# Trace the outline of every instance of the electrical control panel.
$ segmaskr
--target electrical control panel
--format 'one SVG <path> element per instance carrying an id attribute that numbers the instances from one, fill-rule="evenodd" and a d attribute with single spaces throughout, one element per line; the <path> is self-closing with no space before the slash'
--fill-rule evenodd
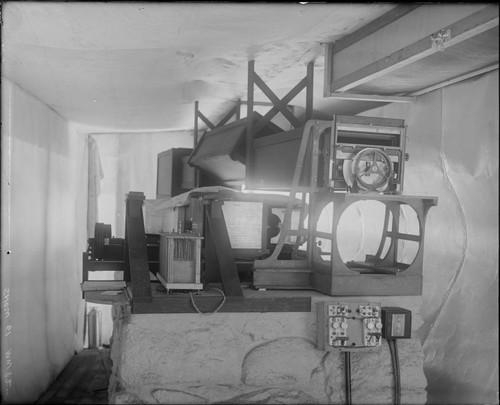
<path id="1" fill-rule="evenodd" d="M 383 338 L 388 339 L 399 339 L 404 338 L 406 339 L 411 338 L 411 312 L 410 310 L 398 307 L 381 307 L 383 324 L 382 333 Z"/>
<path id="2" fill-rule="evenodd" d="M 374 349 L 381 346 L 383 325 L 381 316 L 382 316 L 380 305 L 368 303 L 350 303 L 318 302 L 317 307 L 317 342 L 318 350 L 326 351 L 330 351 L 338 349 L 344 350 L 359 349 Z"/>

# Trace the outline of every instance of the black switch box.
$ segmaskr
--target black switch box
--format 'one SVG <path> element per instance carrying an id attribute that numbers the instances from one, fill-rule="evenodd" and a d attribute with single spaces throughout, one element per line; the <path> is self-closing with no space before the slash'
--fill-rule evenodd
<path id="1" fill-rule="evenodd" d="M 411 338 L 411 312 L 410 310 L 398 307 L 381 307 L 382 319 L 382 337 L 386 339 L 394 339 Z"/>

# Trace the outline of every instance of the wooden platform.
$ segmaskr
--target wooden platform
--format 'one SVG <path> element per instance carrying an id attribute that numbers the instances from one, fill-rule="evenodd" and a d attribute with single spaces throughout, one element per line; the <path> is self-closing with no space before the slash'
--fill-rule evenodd
<path id="1" fill-rule="evenodd" d="M 109 349 L 85 349 L 73 357 L 71 361 L 60 374 L 55 381 L 49 388 L 35 403 L 38 404 L 108 404 L 108 392 L 109 378 L 111 374 L 111 362 L 109 353 Z"/>
<path id="2" fill-rule="evenodd" d="M 84 291 L 84 298 L 88 302 L 107 304 L 131 302 L 132 313 L 140 314 L 155 313 L 197 313 L 192 302 L 194 300 L 200 311 L 209 313 L 219 306 L 222 300 L 222 295 L 210 288 L 217 287 L 220 291 L 223 287 L 219 284 L 210 284 L 202 292 L 194 293 L 192 299 L 187 292 L 167 292 L 165 288 L 161 283 L 152 281 L 150 285 L 151 291 L 151 298 L 150 302 L 133 299 L 130 289 L 124 289 L 123 293 L 110 295 L 110 291 Z M 224 297 L 224 304 L 218 312 L 311 312 L 311 295 L 322 295 L 312 291 L 290 290 L 278 290 L 258 291 L 243 285 L 243 297 Z"/>

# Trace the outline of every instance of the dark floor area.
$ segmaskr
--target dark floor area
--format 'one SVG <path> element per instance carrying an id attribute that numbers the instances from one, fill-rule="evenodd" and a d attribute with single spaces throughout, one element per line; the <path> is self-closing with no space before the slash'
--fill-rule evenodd
<path id="1" fill-rule="evenodd" d="M 111 372 L 111 363 L 109 349 L 105 348 L 103 349 L 86 349 L 74 356 L 70 362 L 60 374 L 56 380 L 40 398 L 36 402 L 36 404 L 108 404 L 108 391 L 109 379 Z"/>

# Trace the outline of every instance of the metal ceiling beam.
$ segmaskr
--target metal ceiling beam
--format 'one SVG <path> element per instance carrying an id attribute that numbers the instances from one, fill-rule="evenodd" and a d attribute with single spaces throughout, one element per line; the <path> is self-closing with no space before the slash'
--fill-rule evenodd
<path id="1" fill-rule="evenodd" d="M 333 82 L 330 87 L 330 92 L 343 92 L 351 89 L 387 74 L 412 63 L 457 44 L 498 26 L 499 22 L 499 10 L 497 5 L 492 6 L 488 6 L 473 14 L 454 23 L 449 25 L 429 36 L 423 38 L 395 52 Z M 436 39 L 442 37 L 444 41 L 436 43 Z M 446 36 L 447 32 L 451 35 Z"/>

